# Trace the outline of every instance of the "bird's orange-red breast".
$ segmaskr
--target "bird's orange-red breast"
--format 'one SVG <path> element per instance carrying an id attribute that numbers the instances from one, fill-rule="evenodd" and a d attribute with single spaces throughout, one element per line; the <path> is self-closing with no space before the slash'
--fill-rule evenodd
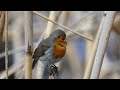
<path id="1" fill-rule="evenodd" d="M 59 57 L 60 58 L 64 56 L 66 52 L 66 47 L 67 43 L 64 39 L 63 41 L 64 38 L 62 39 L 63 36 L 60 36 L 60 38 L 55 39 L 54 44 L 53 52 L 53 56 L 57 58 Z"/>

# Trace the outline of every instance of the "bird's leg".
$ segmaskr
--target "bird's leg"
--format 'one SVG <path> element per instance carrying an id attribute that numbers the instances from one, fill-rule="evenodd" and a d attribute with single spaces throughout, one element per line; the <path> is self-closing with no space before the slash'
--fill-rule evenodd
<path id="1" fill-rule="evenodd" d="M 48 69 L 50 69 L 49 72 L 49 76 L 53 75 L 54 79 L 57 79 L 58 77 L 58 67 L 57 69 L 56 65 L 53 64 L 49 66 L 51 67 Z"/>

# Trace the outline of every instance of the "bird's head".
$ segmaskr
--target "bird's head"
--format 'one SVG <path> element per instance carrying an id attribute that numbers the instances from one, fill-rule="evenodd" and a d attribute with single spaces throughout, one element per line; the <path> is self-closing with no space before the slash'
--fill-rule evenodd
<path id="1" fill-rule="evenodd" d="M 54 31 L 50 34 L 51 43 L 52 43 L 56 40 L 58 39 L 60 41 L 65 41 L 66 37 L 66 36 L 65 32 L 59 29 Z"/>

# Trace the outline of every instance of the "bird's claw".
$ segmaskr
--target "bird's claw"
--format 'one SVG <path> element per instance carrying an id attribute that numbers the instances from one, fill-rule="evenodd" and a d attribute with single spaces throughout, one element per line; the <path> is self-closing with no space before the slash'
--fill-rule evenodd
<path id="1" fill-rule="evenodd" d="M 55 76 L 53 75 L 58 75 L 58 67 L 57 69 L 56 65 L 52 64 L 50 67 L 50 72 L 49 73 L 50 77 L 51 75 Z"/>

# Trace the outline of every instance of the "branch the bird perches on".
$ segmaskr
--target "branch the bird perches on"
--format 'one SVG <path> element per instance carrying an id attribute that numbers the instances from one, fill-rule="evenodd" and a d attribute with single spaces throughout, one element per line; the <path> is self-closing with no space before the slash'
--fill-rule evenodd
<path id="1" fill-rule="evenodd" d="M 32 11 L 25 11 L 24 13 L 25 17 L 24 21 L 25 20 L 24 26 L 25 32 L 25 46 L 26 44 L 25 51 L 26 52 L 25 59 L 25 79 L 31 79 L 32 77 L 32 59 L 33 45 L 33 15 Z"/>

